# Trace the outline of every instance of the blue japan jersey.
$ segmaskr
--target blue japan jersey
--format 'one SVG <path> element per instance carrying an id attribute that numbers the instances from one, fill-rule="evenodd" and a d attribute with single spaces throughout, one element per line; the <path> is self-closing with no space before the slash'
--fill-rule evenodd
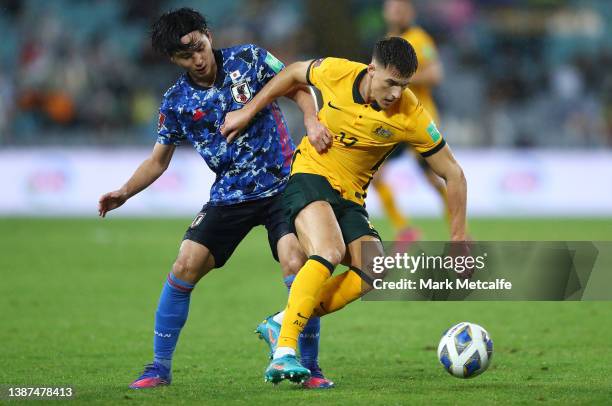
<path id="1" fill-rule="evenodd" d="M 157 143 L 178 145 L 186 141 L 191 143 L 217 177 L 210 191 L 210 205 L 227 205 L 274 196 L 283 190 L 290 173 L 291 158 L 295 146 L 289 134 L 285 120 L 277 103 L 272 103 L 258 113 L 243 133 L 229 145 L 219 131 L 226 113 L 240 108 L 246 103 L 279 71 L 285 66 L 265 50 L 254 45 L 243 45 L 214 51 L 218 74 L 212 87 L 206 88 L 194 84 L 186 72 L 164 95 L 160 109 Z"/>

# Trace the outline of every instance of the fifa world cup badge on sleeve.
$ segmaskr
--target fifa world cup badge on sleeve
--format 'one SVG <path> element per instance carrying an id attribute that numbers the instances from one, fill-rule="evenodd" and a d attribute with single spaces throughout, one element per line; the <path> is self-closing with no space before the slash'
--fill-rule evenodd
<path id="1" fill-rule="evenodd" d="M 441 135 L 434 122 L 432 120 L 429 125 L 426 129 L 432 140 L 432 141 L 437 142 L 441 137 Z"/>
<path id="2" fill-rule="evenodd" d="M 270 53 L 268 52 L 265 59 L 265 63 L 276 73 L 278 73 L 283 69 L 284 65 L 284 64 Z"/>

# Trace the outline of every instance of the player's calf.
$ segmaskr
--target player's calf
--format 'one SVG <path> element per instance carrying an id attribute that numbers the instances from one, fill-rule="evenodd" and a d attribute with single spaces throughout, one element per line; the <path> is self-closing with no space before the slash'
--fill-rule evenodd
<path id="1" fill-rule="evenodd" d="M 129 386 L 135 389 L 147 388 L 169 384 L 171 379 L 172 358 L 182 329 L 186 322 L 188 316 L 190 297 L 197 281 L 211 269 L 209 258 L 211 257 L 210 251 L 202 245 L 185 239 L 182 245 L 177 259 L 174 264 L 172 272 L 168 274 L 166 281 L 162 290 L 155 315 L 154 340 L 154 358 L 153 363 L 146 366 L 142 375 Z"/>

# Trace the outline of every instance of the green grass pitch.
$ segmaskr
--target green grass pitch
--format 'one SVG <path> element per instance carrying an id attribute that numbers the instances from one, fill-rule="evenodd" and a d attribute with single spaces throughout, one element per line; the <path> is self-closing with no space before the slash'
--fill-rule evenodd
<path id="1" fill-rule="evenodd" d="M 74 386 L 77 403 L 130 404 L 151 403 L 246 404 L 290 405 L 297 404 L 353 405 L 358 404 L 609 404 L 612 400 L 612 302 L 452 302 L 357 302 L 322 320 L 321 365 L 338 387 L 328 391 L 305 391 L 285 382 L 277 387 L 263 383 L 263 371 L 267 364 L 266 348 L 251 331 L 263 317 L 281 308 L 287 298 L 278 267 L 269 254 L 263 227 L 250 234 L 223 270 L 216 270 L 202 280 L 192 295 L 189 319 L 179 342 L 174 363 L 174 381 L 171 386 L 148 391 L 129 391 L 127 386 L 151 359 L 153 319 L 159 293 L 189 219 L 124 219 L 112 217 L 108 219 L 0 219 L 0 315 L 0 385 L 25 386 Z M 470 229 L 476 240 L 611 240 L 612 220 L 475 219 Z M 470 381 L 450 377 L 437 362 L 435 349 L 441 333 L 452 324 L 465 320 L 481 324 L 490 332 L 496 346 L 492 366 L 486 373 Z M 445 226 L 440 220 L 418 220 L 426 238 L 436 240 L 446 239 Z M 376 222 L 383 236 L 392 237 L 388 223 Z"/>

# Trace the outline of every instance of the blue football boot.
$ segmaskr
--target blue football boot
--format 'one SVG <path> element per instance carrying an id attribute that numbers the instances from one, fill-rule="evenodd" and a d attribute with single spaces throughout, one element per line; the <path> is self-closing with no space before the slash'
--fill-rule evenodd
<path id="1" fill-rule="evenodd" d="M 285 356 L 272 360 L 266 370 L 264 376 L 265 382 L 272 382 L 273 384 L 277 384 L 283 380 L 287 379 L 295 383 L 302 383 L 306 381 L 310 378 L 311 374 L 309 370 L 301 365 L 294 355 L 285 355 Z"/>
<path id="2" fill-rule="evenodd" d="M 269 348 L 269 359 L 272 359 L 275 350 L 277 346 L 278 340 L 280 333 L 281 325 L 273 320 L 275 314 L 268 317 L 261 322 L 256 328 L 255 333 L 257 333 L 260 339 L 264 340 Z"/>
<path id="3" fill-rule="evenodd" d="M 134 389 L 138 389 L 151 388 L 159 386 L 168 385 L 171 383 L 171 373 L 168 368 L 158 363 L 146 364 L 145 368 L 141 376 L 130 384 L 129 388 Z"/>

